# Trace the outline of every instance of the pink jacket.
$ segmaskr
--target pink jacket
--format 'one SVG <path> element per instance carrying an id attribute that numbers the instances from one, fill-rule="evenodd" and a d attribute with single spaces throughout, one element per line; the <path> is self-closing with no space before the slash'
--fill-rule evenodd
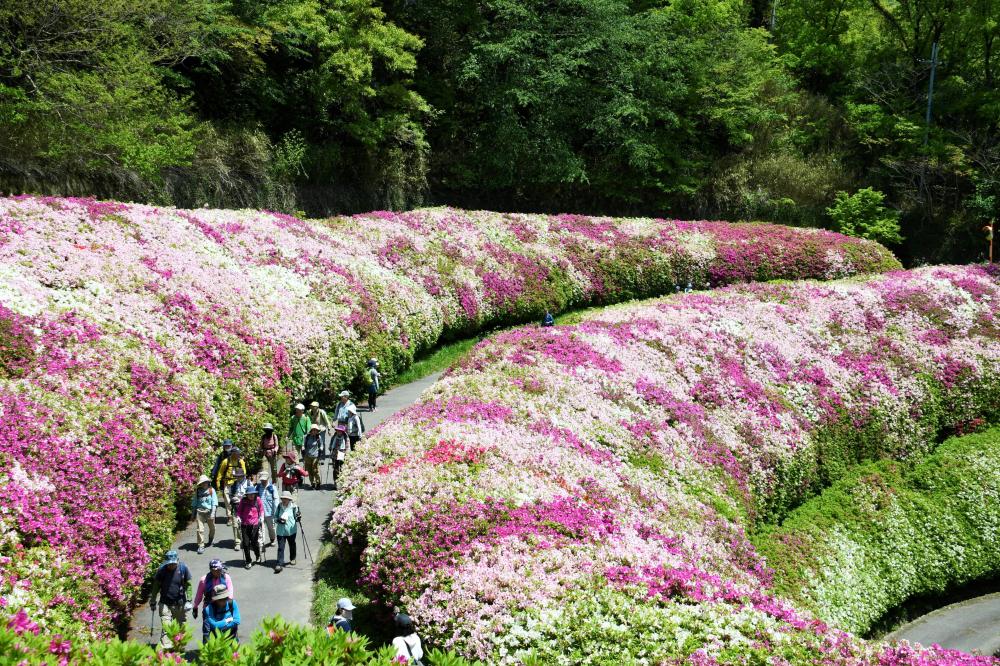
<path id="1" fill-rule="evenodd" d="M 254 500 L 250 502 L 249 497 L 245 496 L 237 506 L 236 513 L 241 523 L 247 525 L 256 525 L 260 523 L 262 519 L 264 511 L 263 502 L 258 496 L 254 496 Z"/>
<path id="2" fill-rule="evenodd" d="M 195 607 L 201 606 L 203 599 L 205 604 L 211 602 L 211 590 L 205 590 L 205 579 L 215 580 L 209 576 L 202 576 L 199 580 L 195 597 L 193 603 Z M 232 581 L 229 574 L 224 574 L 223 579 L 228 591 L 230 599 L 234 599 L 234 589 Z"/>

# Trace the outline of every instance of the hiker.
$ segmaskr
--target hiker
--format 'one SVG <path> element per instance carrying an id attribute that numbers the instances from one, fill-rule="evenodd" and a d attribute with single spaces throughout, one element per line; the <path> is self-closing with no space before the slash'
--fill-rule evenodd
<path id="1" fill-rule="evenodd" d="M 209 572 L 203 577 L 199 579 L 194 600 L 193 617 L 197 618 L 198 606 L 205 607 L 211 602 L 213 591 L 218 585 L 223 585 L 228 589 L 230 598 L 234 598 L 235 589 L 231 578 L 227 571 L 223 562 L 218 559 L 211 559 L 209 566 Z"/>
<path id="2" fill-rule="evenodd" d="M 367 369 L 367 373 L 369 378 L 368 395 L 368 401 L 369 411 L 372 412 L 376 410 L 376 405 L 378 393 L 380 389 L 380 373 L 378 370 L 378 361 L 374 357 L 368 360 Z"/>
<path id="3" fill-rule="evenodd" d="M 286 542 L 289 548 L 289 559 L 288 564 L 292 566 L 296 565 L 296 538 L 298 530 L 298 524 L 301 520 L 300 508 L 294 503 L 292 493 L 286 490 L 281 493 L 279 505 L 275 513 L 275 518 L 278 541 L 277 563 L 274 570 L 276 574 L 281 572 L 285 566 L 284 556 Z"/>
<path id="4" fill-rule="evenodd" d="M 192 607 L 187 598 L 188 586 L 192 576 L 186 565 L 179 561 L 179 556 L 176 550 L 171 550 L 166 553 L 165 561 L 154 574 L 150 596 L 150 610 L 157 610 L 157 597 L 159 593 L 159 603 L 158 607 L 161 626 L 160 646 L 168 650 L 173 649 L 173 642 L 167 634 L 166 623 L 172 620 L 184 625 L 186 621 L 186 612 Z"/>
<path id="5" fill-rule="evenodd" d="M 258 494 L 262 501 L 264 509 L 264 514 L 263 523 L 268 535 L 268 542 L 263 545 L 264 549 L 274 544 L 276 537 L 274 518 L 274 513 L 278 504 L 278 495 L 276 487 L 271 481 L 270 477 L 267 472 L 262 471 L 259 476 L 257 487 Z"/>
<path id="6" fill-rule="evenodd" d="M 311 482 L 311 487 L 314 491 L 320 487 L 320 477 L 318 469 L 318 461 L 320 453 L 321 443 L 321 435 L 326 436 L 322 432 L 321 426 L 317 423 L 313 423 L 310 428 L 310 432 L 306 437 L 303 445 L 304 465 Z"/>
<path id="7" fill-rule="evenodd" d="M 295 405 L 295 414 L 290 418 L 287 438 L 295 448 L 297 455 L 301 456 L 301 451 L 305 437 L 309 432 L 311 425 L 311 421 L 309 416 L 305 414 L 305 407 L 301 402 Z"/>
<path id="8" fill-rule="evenodd" d="M 207 641 L 210 631 L 206 618 L 207 607 L 211 604 L 213 592 L 216 588 L 221 586 L 227 589 L 229 599 L 234 599 L 234 586 L 231 578 L 227 572 L 224 564 L 219 559 L 212 559 L 209 565 L 209 573 L 199 580 L 196 592 L 192 611 L 193 617 L 197 620 L 199 607 L 203 608 L 202 625 L 203 642 Z"/>
<path id="9" fill-rule="evenodd" d="M 345 426 L 349 441 L 351 450 L 355 450 L 355 446 L 360 439 L 365 430 L 364 425 L 356 406 L 350 399 L 350 395 L 349 391 L 345 390 L 339 393 L 340 402 L 337 407 L 336 416 L 337 426 L 341 425 Z"/>
<path id="10" fill-rule="evenodd" d="M 353 611 L 355 607 L 349 598 L 340 598 L 337 603 L 337 609 L 334 615 L 330 618 L 327 629 L 328 633 L 332 635 L 336 631 L 352 632 L 351 620 L 353 619 Z"/>
<path id="11" fill-rule="evenodd" d="M 235 479 L 232 485 L 227 488 L 227 498 L 231 502 L 228 515 L 227 522 L 232 528 L 234 540 L 234 550 L 240 551 L 242 542 L 241 537 L 240 521 L 237 512 L 238 505 L 248 490 L 250 484 L 242 470 L 237 469 L 235 473 Z"/>
<path id="12" fill-rule="evenodd" d="M 274 425 L 268 422 L 263 425 L 264 432 L 261 438 L 260 447 L 262 458 L 267 461 L 272 482 L 277 479 L 277 457 L 279 445 L 279 440 L 274 430 Z"/>
<path id="13" fill-rule="evenodd" d="M 391 643 L 396 650 L 396 660 L 405 663 L 418 665 L 422 664 L 423 651 L 420 638 L 415 631 L 411 618 L 406 613 L 398 613 L 395 617 L 395 637 Z"/>
<path id="14" fill-rule="evenodd" d="M 543 318 L 541 325 L 543 327 L 550 327 L 554 326 L 554 318 L 550 311 L 547 309 Z"/>
<path id="15" fill-rule="evenodd" d="M 217 472 L 216 481 L 216 487 L 220 489 L 223 493 L 224 504 L 227 511 L 227 525 L 232 517 L 234 503 L 230 494 L 230 488 L 236 482 L 238 472 L 242 472 L 244 478 L 246 474 L 246 464 L 240 449 L 236 447 L 231 447 L 229 457 L 222 461 Z"/>
<path id="16" fill-rule="evenodd" d="M 238 643 L 238 628 L 241 621 L 237 604 L 231 597 L 229 588 L 224 585 L 217 585 L 212 591 L 212 603 L 206 606 L 204 613 L 204 624 L 209 630 L 202 633 L 206 643 L 211 633 L 217 632 L 223 634 L 229 634 Z"/>
<path id="17" fill-rule="evenodd" d="M 293 498 L 297 495 L 297 489 L 304 479 L 309 475 L 302 467 L 296 464 L 296 457 L 293 452 L 289 452 L 283 455 L 284 461 L 279 471 L 279 477 L 282 482 L 282 490 L 290 492 Z"/>
<path id="18" fill-rule="evenodd" d="M 255 561 L 250 559 L 253 552 L 257 563 L 261 562 L 260 538 L 260 528 L 264 513 L 263 503 L 258 494 L 257 486 L 251 485 L 246 488 L 245 492 L 237 507 L 236 513 L 240 526 L 243 552 L 246 563 L 245 569 L 251 569 Z"/>
<path id="19" fill-rule="evenodd" d="M 192 502 L 192 509 L 196 517 L 197 525 L 197 554 L 203 554 L 206 547 L 214 542 L 215 534 L 215 525 L 218 502 L 216 491 L 212 486 L 210 478 L 205 475 L 201 475 L 198 480 L 195 493 Z M 208 534 L 208 539 L 206 544 L 205 536 L 206 530 Z"/>
<path id="20" fill-rule="evenodd" d="M 231 439 L 225 439 L 222 444 L 222 450 L 218 455 L 214 463 L 211 471 L 209 475 L 213 483 L 213 487 L 220 491 L 224 488 L 217 485 L 216 482 L 218 471 L 223 461 L 230 456 L 231 450 L 234 446 Z"/>
<path id="21" fill-rule="evenodd" d="M 332 477 L 333 475 L 333 489 L 338 490 L 338 477 L 345 459 L 348 446 L 348 438 L 346 426 L 342 424 L 338 424 L 335 429 L 333 437 L 331 441 L 331 463 L 333 466 Z"/>
<path id="22" fill-rule="evenodd" d="M 309 417 L 312 425 L 318 424 L 320 427 L 320 445 L 318 458 L 322 459 L 325 454 L 326 448 L 327 433 L 331 430 L 331 421 L 326 411 L 321 409 L 318 401 L 313 401 L 310 405 Z"/>

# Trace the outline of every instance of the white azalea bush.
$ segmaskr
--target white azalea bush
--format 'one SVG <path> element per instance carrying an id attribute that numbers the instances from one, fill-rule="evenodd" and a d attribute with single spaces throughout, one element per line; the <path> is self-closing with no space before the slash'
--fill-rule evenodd
<path id="1" fill-rule="evenodd" d="M 937 267 L 842 282 L 749 285 L 606 309 L 570 326 L 505 331 L 480 344 L 412 407 L 391 419 L 345 468 L 344 496 L 331 515 L 331 533 L 348 557 L 361 557 L 360 581 L 375 600 L 407 608 L 430 640 L 491 663 L 881 664 L 990 663 L 989 658 L 865 643 L 844 630 L 858 628 L 839 610 L 877 612 L 886 605 L 866 592 L 878 590 L 872 568 L 854 558 L 873 556 L 874 541 L 838 552 L 834 532 L 818 539 L 812 566 L 816 584 L 787 579 L 796 564 L 796 540 L 788 540 L 786 567 L 776 572 L 754 540 L 865 460 L 916 461 L 930 451 L 938 434 L 958 431 L 1000 418 L 1000 279 L 987 267 Z M 894 548 L 927 527 L 889 511 L 882 516 L 899 521 L 886 542 Z M 830 596 L 840 571 L 864 588 L 841 599 Z M 952 517 L 941 511 L 941 524 L 920 543 L 933 541 L 953 525 Z M 896 554 L 899 563 L 921 554 L 919 547 Z M 952 551 L 953 574 L 963 559 Z"/>

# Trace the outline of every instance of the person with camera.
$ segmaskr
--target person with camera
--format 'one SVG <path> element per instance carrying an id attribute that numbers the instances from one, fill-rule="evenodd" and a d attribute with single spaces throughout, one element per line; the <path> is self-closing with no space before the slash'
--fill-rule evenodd
<path id="1" fill-rule="evenodd" d="M 274 569 L 276 574 L 281 572 L 285 566 L 284 557 L 286 542 L 288 546 L 290 558 L 288 564 L 294 566 L 296 562 L 296 539 L 298 531 L 298 524 L 301 520 L 301 514 L 298 506 L 294 503 L 292 494 L 286 490 L 281 493 L 280 504 L 274 513 L 278 543 L 277 558 L 277 563 Z"/>

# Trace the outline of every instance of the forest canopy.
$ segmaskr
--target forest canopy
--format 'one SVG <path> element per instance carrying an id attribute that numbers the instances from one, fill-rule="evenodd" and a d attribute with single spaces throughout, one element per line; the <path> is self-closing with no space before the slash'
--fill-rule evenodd
<path id="1" fill-rule="evenodd" d="M 249 206 L 317 215 L 438 203 L 504 210 L 625 214 L 771 221 L 797 225 L 879 230 L 909 263 L 975 260 L 985 255 L 982 228 L 996 215 L 1000 182 L 1000 96 L 996 85 L 1000 0 L 99 0 L 8 0 L 0 6 L 0 191 L 90 195 L 189 206 Z M 850 211 L 867 211 L 876 219 L 849 219 Z"/>

